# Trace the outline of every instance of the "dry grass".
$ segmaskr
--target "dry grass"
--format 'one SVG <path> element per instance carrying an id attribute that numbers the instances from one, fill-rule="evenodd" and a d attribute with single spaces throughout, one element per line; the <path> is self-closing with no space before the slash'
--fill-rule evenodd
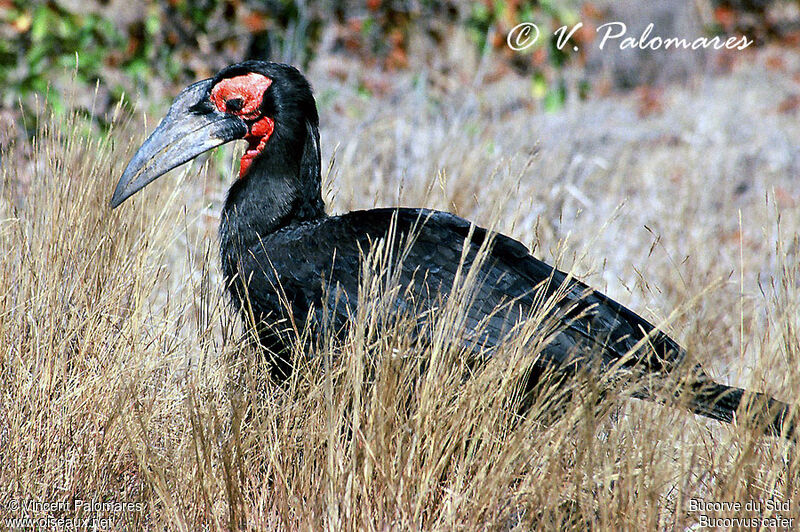
<path id="1" fill-rule="evenodd" d="M 695 417 L 681 410 L 618 397 L 599 413 L 590 408 L 592 387 L 581 387 L 559 419 L 516 418 L 513 407 L 515 378 L 536 353 L 512 345 L 465 385 L 458 350 L 448 339 L 465 299 L 455 296 L 435 324 L 439 341 L 419 347 L 402 321 L 377 327 L 385 284 L 381 276 L 364 278 L 364 300 L 371 303 L 342 346 L 321 341 L 285 390 L 265 385 L 260 356 L 239 344 L 241 329 L 221 295 L 213 221 L 226 186 L 215 171 L 193 168 L 181 177 L 166 177 L 113 213 L 106 205 L 114 184 L 140 135 L 125 123 L 98 142 L 80 118 L 43 129 L 32 146 L 12 146 L 4 152 L 0 213 L 0 429 L 0 500 L 3 517 L 19 516 L 15 503 L 89 500 L 145 503 L 142 510 L 90 513 L 68 509 L 33 512 L 35 517 L 108 516 L 110 529 L 373 529 L 686 528 L 700 521 L 702 513 L 689 511 L 689 501 L 789 501 L 788 517 L 800 517 L 800 462 L 793 446 Z M 402 83 L 394 100 L 358 100 L 343 86 L 322 108 L 327 159 L 340 139 L 329 194 L 334 211 L 390 204 L 423 205 L 451 210 L 541 247 L 536 254 L 576 270 L 590 282 L 665 326 L 719 378 L 795 401 L 800 378 L 798 254 L 798 127 L 793 119 L 761 110 L 759 96 L 779 94 L 780 84 L 750 84 L 759 73 L 746 72 L 670 93 L 673 104 L 665 114 L 637 121 L 628 101 L 575 106 L 556 118 L 530 114 L 482 89 L 458 95 L 456 106 Z M 706 107 L 727 93 L 742 95 L 751 105 Z M 744 518 L 760 512 L 722 512 L 704 514 Z M 211 167 L 229 168 L 230 152 Z M 499 94 L 525 93 L 513 85 Z"/>

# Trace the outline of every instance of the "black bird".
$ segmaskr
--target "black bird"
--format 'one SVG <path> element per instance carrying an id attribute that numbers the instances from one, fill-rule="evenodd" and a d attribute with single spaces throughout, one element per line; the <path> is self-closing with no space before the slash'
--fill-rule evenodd
<path id="1" fill-rule="evenodd" d="M 287 324 L 317 328 L 325 321 L 340 330 L 351 318 L 358 303 L 359 271 L 365 253 L 391 232 L 412 237 L 400 263 L 398 309 L 409 308 L 408 299 L 429 311 L 453 287 L 464 249 L 463 269 L 474 263 L 484 242 L 489 246 L 484 259 L 478 262 L 479 280 L 467 317 L 467 325 L 481 331 L 471 340 L 490 350 L 508 337 L 512 328 L 556 293 L 564 294 L 547 312 L 559 326 L 532 369 L 529 385 L 552 368 L 565 376 L 590 367 L 609 373 L 625 369 L 643 376 L 667 377 L 688 364 L 684 349 L 645 320 L 613 300 L 533 257 L 522 244 L 503 235 L 490 232 L 452 214 L 421 209 L 385 208 L 351 212 L 338 216 L 326 215 L 320 189 L 321 166 L 317 108 L 309 83 L 296 68 L 283 64 L 249 61 L 226 67 L 213 78 L 194 83 L 179 93 L 168 113 L 130 161 L 111 198 L 112 209 L 164 173 L 215 147 L 240 138 L 248 142 L 237 179 L 231 186 L 221 215 L 220 238 L 222 267 L 230 296 L 247 322 L 255 317 L 262 345 L 273 354 L 273 377 L 283 378 L 292 370 L 287 356 L 292 340 Z M 696 413 L 730 424 L 742 403 L 754 404 L 756 419 L 772 433 L 793 432 L 789 406 L 765 395 L 716 383 L 698 366 L 689 367 L 692 378 L 674 394 L 688 396 L 688 405 Z M 656 394 L 644 387 L 636 396 L 657 401 Z M 401 238 L 393 238 L 399 256 Z"/>

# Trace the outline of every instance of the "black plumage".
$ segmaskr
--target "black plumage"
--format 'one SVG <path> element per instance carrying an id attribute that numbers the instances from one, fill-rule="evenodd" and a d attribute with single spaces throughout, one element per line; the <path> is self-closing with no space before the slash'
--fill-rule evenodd
<path id="1" fill-rule="evenodd" d="M 115 206 L 167 170 L 216 145 L 242 137 L 250 142 L 241 177 L 232 184 L 223 209 L 220 233 L 222 267 L 232 300 L 248 322 L 255 317 L 262 344 L 274 356 L 273 376 L 283 378 L 292 370 L 288 357 L 295 328 L 329 326 L 341 333 L 357 311 L 360 269 L 364 258 L 377 242 L 389 240 L 397 265 L 397 311 L 422 313 L 434 310 L 454 285 L 459 268 L 467 271 L 477 259 L 477 278 L 467 316 L 463 342 L 489 353 L 514 333 L 518 325 L 549 302 L 545 311 L 557 326 L 532 369 L 530 387 L 538 376 L 554 368 L 565 376 L 589 367 L 601 372 L 623 371 L 627 374 L 665 378 L 679 370 L 693 376 L 677 394 L 686 392 L 693 412 L 730 423 L 747 395 L 760 409 L 759 421 L 780 433 L 791 407 L 766 396 L 715 383 L 699 366 L 688 367 L 686 353 L 677 343 L 622 305 L 533 257 L 521 243 L 500 234 L 493 234 L 451 214 L 422 209 L 388 208 L 357 211 L 337 216 L 326 215 L 320 191 L 320 156 L 317 109 L 309 84 L 297 70 L 289 65 L 251 61 L 225 68 L 216 77 L 194 85 L 179 95 L 174 106 L 188 117 L 180 121 L 170 114 L 135 156 L 120 181 L 111 204 Z M 165 134 L 170 119 L 199 146 L 181 155 L 170 154 L 175 133 Z M 652 389 L 637 387 L 636 396 L 654 400 Z M 168 152 L 171 164 L 154 161 Z"/>

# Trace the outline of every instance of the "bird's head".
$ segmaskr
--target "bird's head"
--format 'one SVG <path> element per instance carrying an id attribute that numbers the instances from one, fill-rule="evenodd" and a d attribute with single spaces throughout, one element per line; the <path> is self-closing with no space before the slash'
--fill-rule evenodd
<path id="1" fill-rule="evenodd" d="M 114 192 L 111 203 L 113 209 L 151 182 L 172 169 L 219 145 L 238 139 L 247 140 L 248 146 L 241 160 L 239 177 L 246 177 L 254 163 L 270 152 L 284 160 L 299 161 L 304 155 L 305 143 L 310 132 L 316 135 L 318 120 L 315 102 L 309 84 L 297 69 L 289 65 L 259 61 L 248 61 L 226 67 L 214 77 L 194 83 L 182 91 L 176 98 L 165 117 L 136 153 L 126 168 Z"/>

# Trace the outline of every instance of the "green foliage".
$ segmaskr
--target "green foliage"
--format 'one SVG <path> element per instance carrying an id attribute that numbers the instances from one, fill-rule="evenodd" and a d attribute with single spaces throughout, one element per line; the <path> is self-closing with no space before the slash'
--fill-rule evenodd
<path id="1" fill-rule="evenodd" d="M 31 108 L 34 99 L 46 97 L 57 114 L 66 110 L 62 93 L 71 77 L 89 95 L 99 86 L 99 98 L 78 98 L 79 105 L 105 125 L 104 116 L 121 100 L 124 93 L 149 94 L 158 98 L 164 90 L 210 74 L 227 63 L 249 58 L 275 59 L 301 62 L 310 56 L 310 46 L 318 37 L 321 14 L 304 8 L 305 3 L 294 0 L 280 0 L 266 3 L 258 1 L 208 0 L 197 1 L 177 0 L 168 2 L 146 1 L 138 5 L 124 6 L 97 0 L 83 2 L 10 0 L 10 7 L 0 11 L 0 82 L 4 89 L 0 107 L 16 109 L 18 100 L 22 100 L 23 108 Z M 25 116 L 31 131 L 36 128 L 35 115 Z M 291 38 L 291 54 L 285 53 Z"/>
<path id="2" fill-rule="evenodd" d="M 134 79 L 144 71 L 147 64 L 145 59 L 149 49 L 148 45 L 131 46 L 131 41 L 111 20 L 94 11 L 74 12 L 54 2 L 16 2 L 3 15 L 4 39 L 0 40 L 0 81 L 7 89 L 3 94 L 2 106 L 14 107 L 18 98 L 25 104 L 29 104 L 32 97 L 45 94 L 55 112 L 59 114 L 66 110 L 59 90 L 49 90 L 54 83 L 60 89 L 64 77 L 74 77 L 80 86 L 92 87 L 101 84 L 111 97 L 110 105 L 119 101 L 125 89 L 120 83 L 111 81 L 108 70 L 119 68 Z M 145 34 L 141 42 L 146 43 L 151 35 Z"/>

